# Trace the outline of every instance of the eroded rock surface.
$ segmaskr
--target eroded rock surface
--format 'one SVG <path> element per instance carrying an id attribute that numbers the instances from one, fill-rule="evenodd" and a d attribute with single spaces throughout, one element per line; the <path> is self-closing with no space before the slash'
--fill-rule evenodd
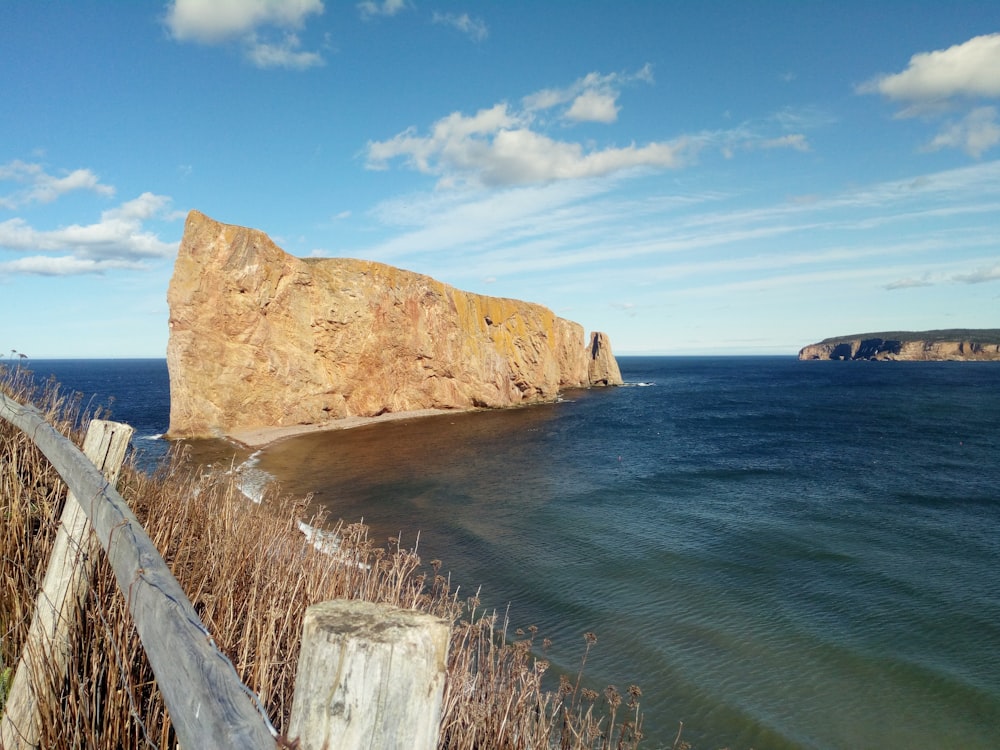
<path id="1" fill-rule="evenodd" d="M 1000 361 L 1000 343 L 993 343 L 965 340 L 955 340 L 951 341 L 914 339 L 910 340 L 859 337 L 825 341 L 804 347 L 800 350 L 798 358 L 802 360 L 869 360 L 902 361 Z"/>
<path id="2" fill-rule="evenodd" d="M 591 337 L 588 375 L 591 385 L 621 385 L 623 382 L 619 367 L 611 349 L 610 340 L 606 333 L 600 332 L 592 332 Z"/>
<path id="3" fill-rule="evenodd" d="M 581 325 L 558 317 L 541 305 L 463 292 L 426 276 L 374 262 L 349 259 L 303 259 L 288 255 L 259 230 L 219 223 L 194 210 L 189 214 L 168 292 L 170 331 L 167 355 L 171 398 L 169 438 L 219 436 L 259 427 L 317 424 L 340 418 L 425 409 L 499 408 L 555 399 L 563 388 L 621 384 L 621 376 L 605 334 L 596 334 L 586 346 Z"/>

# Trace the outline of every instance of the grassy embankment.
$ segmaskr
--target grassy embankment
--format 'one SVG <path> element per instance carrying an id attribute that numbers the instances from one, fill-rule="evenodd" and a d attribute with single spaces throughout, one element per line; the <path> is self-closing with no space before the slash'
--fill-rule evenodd
<path id="1" fill-rule="evenodd" d="M 602 694 L 584 687 L 579 675 L 563 676 L 553 690 L 543 685 L 545 643 L 537 641 L 535 627 L 514 631 L 494 612 L 481 611 L 476 597 L 459 600 L 437 560 L 425 567 L 416 554 L 393 539 L 386 545 L 371 540 L 363 524 L 340 525 L 341 555 L 363 564 L 347 565 L 309 545 L 296 527 L 306 502 L 270 495 L 259 506 L 245 501 L 230 477 L 201 470 L 180 451 L 152 476 L 125 465 L 118 491 L 128 501 L 207 626 L 244 681 L 259 696 L 277 730 L 283 733 L 289 721 L 303 612 L 312 603 L 337 598 L 360 599 L 427 611 L 453 623 L 439 748 L 633 748 L 641 737 L 638 687 L 621 692 L 610 685 Z M 167 711 L 110 569 L 103 560 L 99 563 L 76 634 L 69 675 L 58 688 L 59 704 L 43 706 L 42 747 L 114 748 L 176 745 Z M 23 645 L 54 537 L 67 488 L 27 436 L 0 419 L 0 672 L 4 685 Z M 79 397 L 66 396 L 53 382 L 37 388 L 24 372 L 0 366 L 0 390 L 21 403 L 34 403 L 56 429 L 80 445 L 88 419 L 102 415 L 84 413 Z M 595 636 L 581 633 L 581 672 Z"/>

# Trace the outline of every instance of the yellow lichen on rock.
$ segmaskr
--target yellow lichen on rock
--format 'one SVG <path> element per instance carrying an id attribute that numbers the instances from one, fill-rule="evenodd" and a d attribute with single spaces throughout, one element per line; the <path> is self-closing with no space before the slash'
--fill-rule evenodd
<path id="1" fill-rule="evenodd" d="M 171 395 L 170 437 L 220 436 L 247 429 L 324 423 L 338 418 L 427 409 L 498 408 L 556 399 L 561 388 L 621 383 L 621 376 L 605 338 L 599 363 L 592 355 L 599 347 L 584 345 L 582 327 L 536 304 L 467 293 L 420 274 L 369 261 L 349 259 L 298 259 L 282 251 L 261 231 L 219 223 L 194 210 L 188 218 L 168 292 L 170 331 L 167 355 Z"/>

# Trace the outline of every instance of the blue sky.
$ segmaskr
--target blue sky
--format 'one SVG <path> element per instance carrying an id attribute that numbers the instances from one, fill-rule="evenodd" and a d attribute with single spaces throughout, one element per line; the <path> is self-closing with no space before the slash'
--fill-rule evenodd
<path id="1" fill-rule="evenodd" d="M 826 336 L 867 331 L 1000 325 L 1000 2 L 521 2 L 182 0 L 171 2 L 9 2 L 0 7 L 0 348 L 38 357 L 164 357 L 168 334 L 166 292 L 186 213 L 195 208 L 221 221 L 260 228 L 295 256 L 366 257 L 424 273 L 465 290 L 538 302 L 592 330 L 607 331 L 617 354 L 788 354 Z"/>

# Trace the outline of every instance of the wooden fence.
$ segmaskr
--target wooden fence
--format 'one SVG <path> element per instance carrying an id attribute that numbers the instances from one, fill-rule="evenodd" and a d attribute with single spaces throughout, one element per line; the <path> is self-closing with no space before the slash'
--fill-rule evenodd
<path id="1" fill-rule="evenodd" d="M 47 423 L 35 407 L 21 405 L 0 393 L 0 417 L 22 430 L 46 456 L 70 489 L 55 546 L 0 724 L 0 748 L 15 750 L 38 747 L 38 701 L 45 699 L 39 678 L 42 668 L 65 670 L 69 627 L 90 578 L 89 562 L 100 549 L 107 555 L 160 688 L 181 747 L 273 749 L 279 739 L 256 695 L 242 683 L 230 661 L 219 649 L 141 525 L 115 488 L 116 476 L 133 430 L 126 425 L 92 419 L 82 452 Z M 446 622 L 422 613 L 359 602 L 323 602 L 307 609 L 289 733 L 301 749 L 345 748 L 430 750 L 436 747 L 450 628 Z"/>

